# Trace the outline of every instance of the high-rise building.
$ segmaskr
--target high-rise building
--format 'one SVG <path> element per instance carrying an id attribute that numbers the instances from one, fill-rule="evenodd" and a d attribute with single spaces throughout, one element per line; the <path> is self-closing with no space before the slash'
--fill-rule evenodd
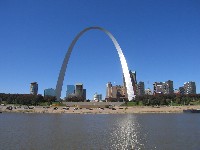
<path id="1" fill-rule="evenodd" d="M 154 91 L 153 90 L 154 94 L 173 94 L 174 93 L 173 86 L 173 81 L 169 80 L 165 82 L 154 82 L 153 86 L 154 88 L 153 87 Z"/>
<path id="2" fill-rule="evenodd" d="M 86 89 L 83 89 L 83 99 L 86 100 Z"/>
<path id="3" fill-rule="evenodd" d="M 56 96 L 55 89 L 51 88 L 47 88 L 49 89 L 45 89 L 44 92 L 44 97 L 47 96 Z"/>
<path id="4" fill-rule="evenodd" d="M 165 82 L 163 82 L 163 94 L 173 94 L 174 93 L 173 86 L 173 81 L 169 80 Z"/>
<path id="5" fill-rule="evenodd" d="M 179 91 L 181 95 L 185 94 L 185 90 L 184 87 L 179 87 Z"/>
<path id="6" fill-rule="evenodd" d="M 81 83 L 77 83 L 75 86 L 75 95 L 78 97 L 83 97 L 83 84 Z"/>
<path id="7" fill-rule="evenodd" d="M 112 96 L 112 86 L 111 82 L 108 82 L 106 85 L 106 98 L 111 98 Z"/>
<path id="8" fill-rule="evenodd" d="M 184 94 L 196 94 L 196 86 L 195 82 L 189 81 L 191 82 L 185 82 L 184 85 Z"/>
<path id="9" fill-rule="evenodd" d="M 144 82 L 142 82 L 140 81 L 137 85 L 137 95 L 141 96 L 145 94 L 145 91 Z"/>
<path id="10" fill-rule="evenodd" d="M 37 82 L 33 82 L 31 83 L 30 84 L 30 94 L 37 95 L 38 93 L 38 86 Z"/>
<path id="11" fill-rule="evenodd" d="M 124 86 L 118 85 L 114 86 L 112 86 L 112 98 L 121 99 L 119 98 L 125 97 Z"/>
<path id="12" fill-rule="evenodd" d="M 162 94 L 163 92 L 163 83 L 161 82 L 154 82 L 153 87 L 153 93 L 156 94 Z"/>
<path id="13" fill-rule="evenodd" d="M 66 97 L 70 96 L 68 95 L 73 95 L 75 92 L 75 86 L 73 85 L 67 85 Z"/>
<path id="14" fill-rule="evenodd" d="M 109 83 L 108 81 L 107 86 L 106 95 L 106 99 L 115 99 L 119 100 L 121 99 L 125 99 L 129 98 L 127 96 L 126 88 L 123 86 L 119 85 L 113 86 L 110 81 Z"/>
<path id="15" fill-rule="evenodd" d="M 136 96 L 137 92 L 137 82 L 136 75 L 136 71 L 133 71 L 129 70 L 129 74 L 130 74 L 131 81 L 133 88 L 134 93 Z M 123 77 L 123 85 L 126 89 L 126 85 L 125 81 L 124 76 Z"/>

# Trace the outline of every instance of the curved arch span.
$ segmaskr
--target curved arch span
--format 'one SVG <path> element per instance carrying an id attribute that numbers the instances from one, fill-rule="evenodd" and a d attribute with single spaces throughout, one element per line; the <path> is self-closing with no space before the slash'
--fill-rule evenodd
<path id="1" fill-rule="evenodd" d="M 81 31 L 74 39 L 69 47 L 64 59 L 59 75 L 57 82 L 56 89 L 56 96 L 57 100 L 60 100 L 63 83 L 66 70 L 69 59 L 74 46 L 79 38 L 86 32 L 89 30 L 100 30 L 107 34 L 109 36 L 113 43 L 118 53 L 120 60 L 124 76 L 126 84 L 127 92 L 129 101 L 132 100 L 133 97 L 135 97 L 134 90 L 133 92 L 133 87 L 131 81 L 131 80 L 127 63 L 124 55 L 121 48 L 120 47 L 117 41 L 111 33 L 103 28 L 99 27 L 88 27 Z"/>

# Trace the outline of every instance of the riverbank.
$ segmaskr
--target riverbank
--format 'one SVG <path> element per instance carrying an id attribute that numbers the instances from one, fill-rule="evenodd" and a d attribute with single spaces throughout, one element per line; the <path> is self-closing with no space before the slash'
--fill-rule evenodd
<path id="1" fill-rule="evenodd" d="M 0 112 L 6 112 L 25 113 L 57 113 L 76 114 L 124 114 L 143 113 L 181 113 L 186 109 L 200 109 L 200 106 L 161 106 L 157 107 L 145 106 L 138 106 L 128 107 L 122 106 L 124 107 L 118 106 L 116 106 L 112 108 L 85 108 L 69 107 L 57 106 L 47 107 L 37 106 L 33 108 L 33 107 L 30 109 L 22 107 L 21 108 L 13 107 L 12 110 L 6 109 L 9 106 L 0 106 Z"/>

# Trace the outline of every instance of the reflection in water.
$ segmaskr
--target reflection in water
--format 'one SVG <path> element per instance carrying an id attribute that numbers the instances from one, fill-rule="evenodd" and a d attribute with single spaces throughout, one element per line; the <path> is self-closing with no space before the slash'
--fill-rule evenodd
<path id="1" fill-rule="evenodd" d="M 144 144 L 142 142 L 146 141 L 145 140 L 146 135 L 144 133 L 142 137 L 140 131 L 140 125 L 137 120 L 137 117 L 132 115 L 126 115 L 126 117 L 122 118 L 118 120 L 117 120 L 116 124 L 113 128 L 113 133 L 112 131 L 109 141 L 110 139 L 110 143 L 112 143 L 111 148 L 114 149 L 119 149 L 123 150 L 132 149 L 139 149 L 144 148 Z"/>
<path id="2" fill-rule="evenodd" d="M 94 115 L 90 114 L 86 115 L 70 114 L 30 114 L 4 113 L 0 115 L 0 150 L 27 150 L 31 149 L 42 150 L 105 150 L 128 150 L 135 149 L 133 150 L 145 149 L 149 150 L 160 149 L 177 149 L 186 150 L 190 149 L 194 150 L 199 149 L 200 137 L 200 118 L 199 114 L 143 114 L 103 115 Z"/>

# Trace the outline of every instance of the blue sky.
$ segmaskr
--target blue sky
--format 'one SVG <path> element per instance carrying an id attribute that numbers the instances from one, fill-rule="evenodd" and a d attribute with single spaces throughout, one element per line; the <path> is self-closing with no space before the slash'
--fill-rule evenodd
<path id="1" fill-rule="evenodd" d="M 61 0 L 57 1 L 53 0 L 0 0 L 0 78 L 0 93 L 29 93 L 29 83 L 35 81 L 39 83 L 39 93 L 43 94 L 44 88 L 55 88 L 61 65 L 68 47 L 75 36 L 83 29 L 90 26 L 100 26 L 108 30 L 114 35 L 121 47 L 128 63 L 129 69 L 137 71 L 137 81 L 145 81 L 145 88 L 152 87 L 152 83 L 158 81 L 166 81 L 170 79 L 174 81 L 174 88 L 181 86 L 188 81 L 195 81 L 197 86 L 197 92 L 200 94 L 200 1 L 198 0 L 89 0 Z M 68 66 L 66 74 L 62 94 L 64 98 L 67 84 L 74 84 L 78 82 L 82 82 L 87 90 L 87 98 L 91 99 L 95 92 L 105 95 L 107 81 L 117 84 L 122 84 L 122 71 L 118 56 L 115 48 L 108 36 L 97 30 L 91 30 L 83 35 L 74 47 Z"/>

